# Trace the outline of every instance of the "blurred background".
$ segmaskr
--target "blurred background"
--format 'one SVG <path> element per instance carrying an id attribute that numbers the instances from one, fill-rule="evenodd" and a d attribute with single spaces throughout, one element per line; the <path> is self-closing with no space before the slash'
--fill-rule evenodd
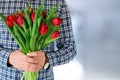
<path id="1" fill-rule="evenodd" d="M 74 60 L 67 64 L 59 66 L 54 68 L 55 80 L 120 80 L 120 0 L 66 0 L 68 4 L 69 8 L 71 12 L 73 26 L 74 34 L 75 39 L 77 48 L 77 55 Z"/>

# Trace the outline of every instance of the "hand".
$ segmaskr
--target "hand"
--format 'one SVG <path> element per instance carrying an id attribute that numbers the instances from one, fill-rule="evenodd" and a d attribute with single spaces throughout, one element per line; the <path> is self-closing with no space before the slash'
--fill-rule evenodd
<path id="1" fill-rule="evenodd" d="M 15 51 L 10 54 L 8 62 L 12 65 L 20 70 L 28 71 L 32 72 L 36 72 L 43 68 L 43 67 L 45 63 L 46 57 L 44 52 L 40 51 L 31 52 L 26 55 L 21 52 L 20 50 L 17 50 Z"/>

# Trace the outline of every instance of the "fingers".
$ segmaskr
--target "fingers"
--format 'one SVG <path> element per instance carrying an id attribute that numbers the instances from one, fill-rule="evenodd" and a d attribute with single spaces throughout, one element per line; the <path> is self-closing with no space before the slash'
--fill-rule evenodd
<path id="1" fill-rule="evenodd" d="M 38 69 L 40 69 L 38 64 L 26 63 L 23 65 L 27 67 L 23 67 L 24 71 L 36 72 L 40 70 Z"/>
<path id="2" fill-rule="evenodd" d="M 20 50 L 15 50 L 17 51 L 12 52 L 10 56 L 9 57 L 10 64 L 12 64 L 12 65 L 20 70 L 28 71 L 32 72 L 36 72 L 43 68 L 45 61 L 45 54 L 41 51 L 32 52 L 28 53 L 28 55 L 23 54 Z"/>
<path id="3" fill-rule="evenodd" d="M 31 52 L 27 54 L 28 58 L 27 56 L 27 61 L 34 63 L 38 63 L 44 59 L 45 55 L 46 54 L 41 51 L 37 51 L 35 52 Z"/>
<path id="4" fill-rule="evenodd" d="M 39 62 L 36 58 L 27 56 L 23 56 L 23 58 L 22 59 L 27 62 L 32 63 L 39 63 Z"/>
<path id="5" fill-rule="evenodd" d="M 27 55 L 23 56 L 22 61 L 21 59 L 22 63 L 21 62 L 22 65 L 19 69 L 26 71 L 35 72 L 40 71 L 38 70 L 42 69 L 40 61 L 34 57 L 26 56 Z"/>
<path id="6" fill-rule="evenodd" d="M 40 51 L 36 51 L 34 52 L 30 52 L 26 55 L 29 56 L 34 57 L 37 56 L 35 57 L 40 56 L 41 56 L 45 54 L 44 52 Z"/>
<path id="7" fill-rule="evenodd" d="M 23 62 L 21 66 L 19 66 L 20 71 L 21 70 L 33 72 L 38 72 L 41 68 L 42 70 L 42 66 L 38 63 L 35 63 Z"/>
<path id="8" fill-rule="evenodd" d="M 40 63 L 35 62 L 34 59 L 33 59 L 29 57 L 25 58 L 23 61 L 22 58 L 19 62 L 18 64 L 17 62 L 16 68 L 19 68 L 17 69 L 25 71 L 36 72 L 38 71 L 43 68 L 40 66 Z"/>

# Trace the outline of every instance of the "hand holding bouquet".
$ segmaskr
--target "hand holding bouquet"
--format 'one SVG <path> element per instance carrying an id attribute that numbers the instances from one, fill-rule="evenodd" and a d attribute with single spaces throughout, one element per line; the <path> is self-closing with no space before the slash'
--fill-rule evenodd
<path id="1" fill-rule="evenodd" d="M 44 48 L 52 42 L 58 39 L 59 37 L 59 29 L 60 31 L 59 25 L 61 24 L 62 20 L 58 15 L 57 12 L 57 8 L 51 7 L 49 11 L 50 12 L 46 12 L 44 9 L 44 3 L 42 3 L 37 10 L 35 10 L 28 4 L 26 8 L 20 11 L 18 11 L 15 13 L 11 14 L 7 16 L 5 16 L 1 14 L 0 15 L 1 18 L 5 24 L 7 28 L 10 32 L 17 43 L 24 54 L 27 55 L 27 53 L 35 51 L 39 51 Z M 38 77 L 38 72 L 30 72 L 26 71 L 23 74 L 23 78 L 22 76 L 21 80 L 23 79 L 28 80 L 36 80 Z"/>

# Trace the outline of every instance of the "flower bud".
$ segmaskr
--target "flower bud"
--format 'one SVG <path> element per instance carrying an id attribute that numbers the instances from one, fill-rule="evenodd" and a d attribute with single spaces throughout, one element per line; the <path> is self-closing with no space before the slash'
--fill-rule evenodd
<path id="1" fill-rule="evenodd" d="M 25 18 L 26 18 L 26 14 L 24 13 L 21 15 Z"/>
<path id="2" fill-rule="evenodd" d="M 12 21 L 8 20 L 6 20 L 6 24 L 10 27 L 13 27 L 14 25 L 14 23 Z"/>
<path id="3" fill-rule="evenodd" d="M 8 16 L 7 19 L 11 21 L 15 21 L 14 22 L 16 21 L 16 17 L 12 14 Z"/>
<path id="4" fill-rule="evenodd" d="M 48 32 L 48 26 L 43 23 L 40 27 L 39 32 L 39 33 L 44 35 L 45 34 Z"/>
<path id="5" fill-rule="evenodd" d="M 35 12 L 33 12 L 30 16 L 30 17 L 33 23 L 35 16 Z"/>
<path id="6" fill-rule="evenodd" d="M 14 25 L 13 21 L 14 22 L 16 22 L 16 17 L 12 14 L 8 16 L 7 16 L 6 20 L 6 24 L 10 27 L 13 27 Z"/>
<path id="7" fill-rule="evenodd" d="M 46 11 L 42 11 L 42 16 L 45 17 L 46 17 Z"/>
<path id="8" fill-rule="evenodd" d="M 22 26 L 23 25 L 23 21 L 21 15 L 17 15 L 17 17 L 16 21 L 19 26 Z"/>
<path id="9" fill-rule="evenodd" d="M 51 36 L 52 39 L 60 37 L 59 36 L 59 31 L 56 30 Z"/>
<path id="10" fill-rule="evenodd" d="M 52 24 L 55 26 L 57 26 L 61 24 L 62 20 L 60 17 L 56 17 L 58 18 L 54 18 L 52 21 Z"/>

